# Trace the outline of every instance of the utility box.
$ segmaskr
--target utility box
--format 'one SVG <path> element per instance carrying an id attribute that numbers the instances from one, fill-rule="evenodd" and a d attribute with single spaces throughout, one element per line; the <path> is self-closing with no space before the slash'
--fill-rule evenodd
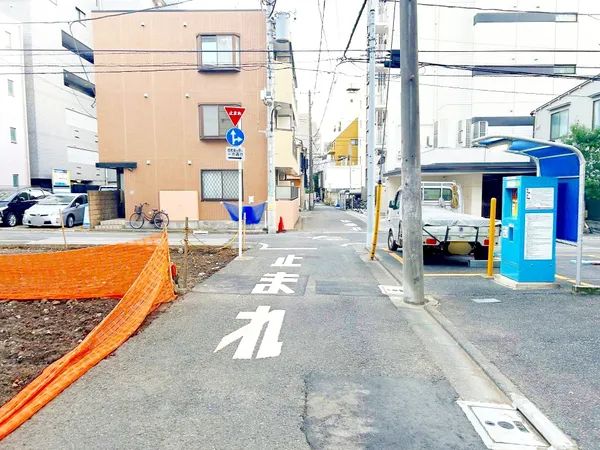
<path id="1" fill-rule="evenodd" d="M 556 240 L 556 215 L 558 182 L 557 178 L 547 177 L 518 176 L 503 178 L 502 226 L 500 275 L 520 283 L 551 283 L 555 282 L 556 264 L 555 260 Z"/>

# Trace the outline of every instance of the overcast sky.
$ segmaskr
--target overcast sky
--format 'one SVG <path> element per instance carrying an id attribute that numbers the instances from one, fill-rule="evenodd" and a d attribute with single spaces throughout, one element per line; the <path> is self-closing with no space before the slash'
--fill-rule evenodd
<path id="1" fill-rule="evenodd" d="M 344 50 L 352 28 L 362 4 L 362 0 L 278 0 L 276 10 L 282 12 L 290 12 L 295 19 L 292 24 L 292 40 L 298 80 L 297 98 L 299 112 L 308 112 L 307 92 L 314 89 L 320 35 L 321 21 L 318 6 L 326 2 L 323 50 L 319 70 L 334 71 L 337 58 L 341 57 L 342 52 L 330 52 L 326 50 Z M 357 65 L 346 63 L 338 68 L 338 76 L 322 126 L 322 134 L 325 141 L 331 138 L 333 126 L 340 116 L 345 90 L 351 83 L 362 87 L 364 79 L 356 77 L 363 74 L 367 66 L 363 62 Z M 313 121 L 320 124 L 333 77 L 330 73 L 319 72 L 316 87 L 316 92 L 313 97 Z M 184 9 L 253 9 L 260 8 L 260 0 L 220 0 L 216 6 L 211 6 L 209 0 L 196 0 L 181 6 Z M 366 21 L 367 11 L 365 10 L 350 47 L 352 49 L 365 49 L 367 44 L 366 39 Z M 358 52 L 353 52 L 352 56 L 359 56 Z M 315 50 L 306 53 L 302 50 Z"/>

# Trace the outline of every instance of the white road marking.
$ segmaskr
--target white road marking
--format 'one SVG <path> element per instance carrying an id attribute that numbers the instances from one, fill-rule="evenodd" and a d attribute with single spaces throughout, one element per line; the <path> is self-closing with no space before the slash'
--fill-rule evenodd
<path id="1" fill-rule="evenodd" d="M 311 238 L 314 240 L 319 240 L 336 241 L 341 240 L 344 238 L 337 236 L 328 236 L 320 235 L 322 236 L 318 236 Z"/>
<path id="2" fill-rule="evenodd" d="M 351 229 L 354 231 L 361 231 L 363 230 L 359 227 L 355 227 Z"/>
<path id="3" fill-rule="evenodd" d="M 384 295 L 393 296 L 399 296 L 403 294 L 403 287 L 401 286 L 385 285 L 379 285 L 379 287 L 381 291 Z"/>
<path id="4" fill-rule="evenodd" d="M 358 226 L 355 223 L 351 222 L 347 223 L 345 223 L 344 226 L 349 227 L 353 227 Z"/>
<path id="5" fill-rule="evenodd" d="M 271 265 L 271 267 L 299 267 L 302 265 L 300 264 L 296 264 L 295 265 L 294 260 L 300 260 L 304 258 L 300 257 L 297 257 L 294 255 L 288 255 L 285 257 L 279 257 L 274 264 Z"/>
<path id="6" fill-rule="evenodd" d="M 317 250 L 317 248 L 315 247 L 303 248 L 299 248 L 279 247 L 270 247 L 270 245 L 265 243 L 260 243 L 261 247 L 260 246 L 259 250 Z"/>
<path id="7" fill-rule="evenodd" d="M 477 299 L 472 299 L 470 300 L 476 303 L 497 303 L 501 302 L 500 300 L 493 298 L 481 298 Z"/>
<path id="8" fill-rule="evenodd" d="M 342 223 L 348 223 L 352 221 L 349 220 L 341 220 Z"/>
<path id="9" fill-rule="evenodd" d="M 365 243 L 363 242 L 359 242 L 361 243 L 349 243 L 341 244 L 341 247 L 345 247 L 353 245 L 360 245 Z"/>
<path id="10" fill-rule="evenodd" d="M 275 357 L 280 355 L 282 347 L 282 342 L 279 342 L 279 336 L 285 314 L 285 310 L 276 310 L 270 311 L 270 306 L 258 306 L 255 312 L 240 312 L 235 319 L 246 320 L 251 320 L 251 322 L 235 331 L 223 337 L 213 353 L 215 353 L 239 339 L 240 341 L 232 359 L 251 359 L 255 348 L 263 328 L 266 322 L 267 326 L 257 354 L 256 359 Z"/>
<path id="11" fill-rule="evenodd" d="M 252 291 L 252 294 L 278 294 L 280 291 L 289 294 L 293 294 L 295 291 L 282 283 L 297 283 L 299 275 L 297 274 L 289 274 L 285 272 L 278 272 L 274 274 L 266 274 L 259 280 L 263 283 L 256 284 Z"/>

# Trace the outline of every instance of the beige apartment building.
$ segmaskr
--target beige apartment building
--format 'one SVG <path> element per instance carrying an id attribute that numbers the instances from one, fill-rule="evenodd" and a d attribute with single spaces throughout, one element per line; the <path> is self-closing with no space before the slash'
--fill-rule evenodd
<path id="1" fill-rule="evenodd" d="M 267 201 L 267 110 L 262 94 L 267 82 L 266 23 L 263 10 L 198 11 L 162 10 L 115 16 L 92 22 L 96 55 L 96 89 L 100 167 L 116 170 L 124 204 L 122 215 L 129 217 L 137 203 L 147 202 L 168 212 L 172 221 L 182 220 L 219 221 L 230 219 L 221 201 L 238 202 L 237 162 L 225 160 L 225 133 L 231 126 L 223 106 L 242 106 L 247 109 L 241 123 L 245 136 L 246 159 L 243 170 L 243 204 L 258 204 Z M 275 106 L 274 119 L 277 178 L 277 221 L 282 214 L 287 227 L 293 226 L 298 216 L 301 181 L 300 159 L 294 137 L 296 109 L 295 92 L 296 80 L 290 41 L 275 45 Z M 96 12 L 94 17 L 115 13 L 114 11 Z"/>

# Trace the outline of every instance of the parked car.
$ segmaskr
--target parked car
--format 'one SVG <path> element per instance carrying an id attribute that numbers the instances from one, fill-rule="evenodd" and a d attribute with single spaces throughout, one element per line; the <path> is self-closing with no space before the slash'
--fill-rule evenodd
<path id="1" fill-rule="evenodd" d="M 24 212 L 36 204 L 39 200 L 52 195 L 52 193 L 38 188 L 26 188 L 16 191 L 12 190 L 0 190 L 0 224 L 7 226 L 14 227 L 21 223 Z"/>
<path id="2" fill-rule="evenodd" d="M 80 194 L 58 193 L 42 199 L 35 205 L 26 211 L 23 217 L 23 224 L 30 226 L 61 226 L 61 221 L 60 216 L 62 212 L 62 221 L 66 227 L 72 228 L 75 225 L 83 223 L 85 206 L 87 203 L 87 194 Z"/>

